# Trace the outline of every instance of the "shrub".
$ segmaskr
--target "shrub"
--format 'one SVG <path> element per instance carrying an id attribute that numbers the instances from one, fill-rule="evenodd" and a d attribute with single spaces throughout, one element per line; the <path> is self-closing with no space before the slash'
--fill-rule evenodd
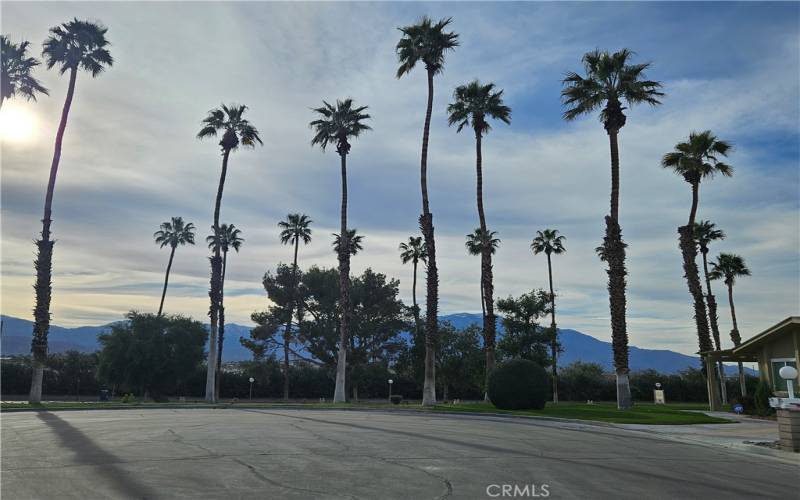
<path id="1" fill-rule="evenodd" d="M 766 381 L 761 380 L 758 385 L 754 395 L 754 404 L 757 414 L 764 416 L 771 414 L 774 410 L 769 406 L 769 398 L 773 396 L 771 389 Z"/>
<path id="2" fill-rule="evenodd" d="M 496 408 L 513 410 L 518 409 L 544 409 L 549 390 L 548 376 L 544 368 L 531 361 L 523 359 L 514 359 L 503 363 L 493 370 L 489 377 L 488 394 L 491 401 Z"/>
<path id="3" fill-rule="evenodd" d="M 390 398 L 391 403 L 395 405 L 399 405 L 402 402 L 403 398 L 401 395 L 391 395 Z"/>

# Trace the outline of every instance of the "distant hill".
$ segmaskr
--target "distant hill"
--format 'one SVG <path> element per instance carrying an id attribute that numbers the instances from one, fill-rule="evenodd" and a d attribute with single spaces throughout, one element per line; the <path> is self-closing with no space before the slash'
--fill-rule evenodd
<path id="1" fill-rule="evenodd" d="M 559 360 L 561 367 L 576 361 L 600 363 L 606 370 L 613 370 L 611 344 L 571 329 L 559 329 L 560 340 L 564 350 Z M 675 373 L 689 367 L 700 368 L 700 358 L 666 350 L 645 349 L 632 346 L 629 348 L 630 358 L 630 367 L 632 371 L 651 369 L 664 373 Z M 98 334 L 108 331 L 111 325 L 107 325 L 67 328 L 51 325 L 49 337 L 49 350 L 53 353 L 62 353 L 69 350 L 77 350 L 83 352 L 93 352 L 99 350 Z M 2 315 L 3 328 L 0 340 L 0 352 L 3 356 L 26 354 L 30 353 L 30 343 L 32 327 L 32 321 Z M 251 353 L 240 344 L 239 338 L 248 338 L 251 327 L 232 323 L 226 324 L 223 354 L 226 361 L 239 361 L 252 359 Z M 456 328 L 462 329 L 472 324 L 482 324 L 481 314 L 460 313 L 442 316 L 440 319 L 451 322 Z M 725 370 L 730 374 L 736 373 L 736 367 L 728 366 Z M 502 325 L 498 323 L 498 334 L 503 335 Z"/>

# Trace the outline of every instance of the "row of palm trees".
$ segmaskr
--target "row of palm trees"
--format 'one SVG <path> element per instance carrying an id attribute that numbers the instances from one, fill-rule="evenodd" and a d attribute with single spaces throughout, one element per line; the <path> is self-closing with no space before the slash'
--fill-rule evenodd
<path id="1" fill-rule="evenodd" d="M 612 53 L 596 50 L 583 55 L 584 75 L 569 71 L 563 80 L 562 102 L 565 107 L 563 118 L 568 121 L 598 111 L 609 140 L 611 163 L 610 213 L 605 217 L 605 237 L 597 252 L 607 265 L 610 314 L 619 408 L 631 406 L 628 378 L 628 341 L 626 321 L 626 284 L 625 249 L 619 215 L 619 133 L 626 124 L 625 109 L 637 104 L 661 105 L 662 83 L 645 78 L 649 63 L 633 64 L 630 49 Z M 403 261 L 415 263 L 424 262 L 426 273 L 426 311 L 423 329 L 414 289 L 413 296 L 416 332 L 425 334 L 424 405 L 435 404 L 435 367 L 439 286 L 434 227 L 427 182 L 427 165 L 435 75 L 443 73 L 447 54 L 459 46 L 459 35 L 449 30 L 453 19 L 448 18 L 435 22 L 425 16 L 418 23 L 400 28 L 401 36 L 395 50 L 399 61 L 396 77 L 407 75 L 419 64 L 426 68 L 427 96 L 420 161 L 422 212 L 419 218 L 421 238 L 416 236 L 401 248 Z M 41 238 L 37 240 L 35 321 L 32 348 L 35 366 L 30 401 L 40 400 L 43 359 L 47 351 L 53 243 L 50 232 L 52 201 L 64 134 L 79 69 L 96 76 L 113 63 L 104 25 L 75 19 L 51 29 L 43 50 L 48 69 L 58 65 L 60 72 L 69 74 L 68 90 L 57 134 L 45 205 Z M 684 270 L 694 306 L 700 351 L 712 350 L 705 301 L 713 302 L 709 280 L 724 275 L 731 299 L 735 276 L 746 275 L 743 261 L 736 272 L 732 256 L 718 259 L 706 276 L 707 293 L 704 298 L 696 264 L 697 242 L 694 232 L 701 180 L 717 174 L 730 175 L 731 169 L 718 158 L 726 156 L 731 146 L 709 132 L 691 133 L 688 141 L 677 144 L 675 151 L 663 156 L 662 165 L 673 169 L 691 184 L 693 196 L 689 220 L 679 231 Z M 475 133 L 476 163 L 476 201 L 479 225 L 467 247 L 481 258 L 481 298 L 487 375 L 494 364 L 495 327 L 492 255 L 498 241 L 487 225 L 483 196 L 482 140 L 491 128 L 490 118 L 509 124 L 512 110 L 503 103 L 503 90 L 477 80 L 456 88 L 453 102 L 448 107 L 448 122 L 460 132 L 467 126 Z M 213 211 L 210 266 L 209 315 L 211 320 L 206 399 L 213 402 L 224 329 L 223 292 L 227 250 L 220 218 L 223 194 L 231 153 L 263 144 L 256 127 L 245 118 L 246 105 L 224 105 L 208 112 L 196 137 L 218 139 L 222 162 Z M 360 237 L 347 224 L 347 162 L 352 140 L 369 130 L 367 106 L 357 106 L 352 99 L 341 99 L 314 109 L 316 119 L 309 124 L 314 133 L 311 143 L 325 151 L 332 144 L 340 156 L 341 190 L 340 230 L 335 242 L 340 274 L 340 338 L 334 402 L 344 402 L 346 357 L 350 319 L 350 258 L 360 247 Z M 48 92 L 29 73 L 39 62 L 26 56 L 27 42 L 16 45 L 3 38 L 3 98 L 20 96 L 35 100 L 36 94 Z M 531 245 L 534 252 L 547 254 L 552 312 L 551 327 L 556 327 L 550 255 L 564 252 L 563 239 L 555 230 L 541 231 Z M 162 308 L 175 247 L 191 243 L 188 236 L 176 237 L 172 233 L 188 231 L 175 220 L 155 234 L 157 243 L 172 247 L 159 312 Z M 298 244 L 310 240 L 307 217 L 294 214 L 282 226 L 282 242 L 295 245 L 295 269 Z M 557 400 L 557 341 L 552 342 L 554 396 Z M 283 360 L 288 366 L 288 346 L 292 317 L 288 317 Z M 718 329 L 715 318 L 710 320 L 717 348 Z M 709 307 L 715 317 L 715 305 Z"/>

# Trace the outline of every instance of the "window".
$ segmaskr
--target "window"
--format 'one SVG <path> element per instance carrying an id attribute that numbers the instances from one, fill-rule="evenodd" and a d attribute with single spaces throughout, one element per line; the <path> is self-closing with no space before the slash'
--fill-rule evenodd
<path id="1" fill-rule="evenodd" d="M 779 371 L 782 367 L 787 366 L 798 367 L 795 358 L 778 358 L 771 360 L 771 372 L 774 391 L 778 391 L 787 392 L 788 390 L 787 381 L 780 377 Z M 800 386 L 799 388 L 796 379 L 794 383 L 795 392 L 797 395 L 800 391 Z"/>

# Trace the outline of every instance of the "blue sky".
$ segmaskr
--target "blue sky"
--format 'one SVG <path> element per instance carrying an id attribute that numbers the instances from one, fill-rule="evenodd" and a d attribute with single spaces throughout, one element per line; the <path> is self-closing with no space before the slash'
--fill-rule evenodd
<path id="1" fill-rule="evenodd" d="M 475 78 L 497 83 L 513 111 L 511 126 L 498 123 L 483 142 L 487 220 L 503 241 L 495 262 L 496 294 L 502 297 L 546 286 L 546 260 L 527 249 L 535 229 L 557 228 L 567 236 L 568 253 L 554 260 L 561 324 L 607 340 L 609 335 L 605 270 L 592 251 L 601 238 L 610 182 L 607 136 L 595 116 L 567 124 L 560 118 L 560 79 L 566 70 L 580 70 L 580 57 L 587 50 L 632 48 L 638 61 L 652 61 L 649 76 L 665 83 L 664 106 L 632 108 L 620 137 L 622 178 L 621 222 L 629 250 L 629 328 L 632 345 L 695 352 L 689 297 L 682 276 L 676 229 L 688 216 L 690 192 L 683 180 L 659 167 L 659 158 L 692 131 L 710 129 L 736 146 L 730 160 L 736 175 L 702 184 L 699 217 L 716 221 L 729 237 L 711 250 L 743 254 L 754 274 L 736 287 L 737 311 L 743 336 L 747 337 L 797 311 L 800 303 L 800 161 L 799 6 L 795 3 L 470 3 L 466 4 L 76 3 L 3 3 L 2 32 L 14 39 L 30 39 L 37 53 L 48 28 L 76 16 L 106 23 L 116 65 L 95 80 L 80 74 L 56 189 L 53 228 L 56 239 L 53 322 L 60 325 L 97 324 L 118 319 L 127 309 L 156 310 L 167 255 L 151 238 L 159 223 L 178 214 L 208 232 L 219 170 L 217 145 L 193 138 L 206 111 L 224 101 L 249 104 L 249 117 L 260 130 L 266 146 L 233 154 L 221 218 L 242 228 L 247 241 L 240 254 L 231 258 L 226 295 L 228 318 L 246 325 L 251 312 L 267 305 L 259 282 L 264 271 L 292 257 L 279 243 L 276 223 L 290 211 L 306 212 L 314 221 L 314 242 L 300 251 L 301 265 L 335 266 L 329 235 L 337 229 L 339 194 L 337 156 L 310 148 L 310 107 L 346 95 L 371 108 L 373 130 L 355 142 L 349 159 L 350 223 L 366 236 L 365 250 L 352 261 L 355 273 L 369 267 L 400 279 L 403 298 L 410 302 L 410 268 L 400 265 L 396 245 L 416 231 L 420 135 L 426 95 L 423 72 L 395 79 L 397 28 L 422 16 L 451 16 L 462 45 L 449 56 L 444 74 L 437 78 L 430 155 L 430 188 L 439 246 L 442 312 L 479 311 L 479 261 L 464 252 L 463 237 L 477 225 L 473 139 L 447 126 L 445 111 L 454 87 Z M 36 73 L 52 93 L 35 103 L 13 102 L 3 106 L 34 118 L 35 131 L 28 139 L 2 141 L 2 313 L 29 318 L 33 302 L 31 264 L 55 130 L 66 90 L 66 79 L 40 68 Z M 178 250 L 165 309 L 203 317 L 207 308 L 207 249 L 199 245 Z M 723 338 L 731 325 L 726 306 L 719 311 Z"/>

